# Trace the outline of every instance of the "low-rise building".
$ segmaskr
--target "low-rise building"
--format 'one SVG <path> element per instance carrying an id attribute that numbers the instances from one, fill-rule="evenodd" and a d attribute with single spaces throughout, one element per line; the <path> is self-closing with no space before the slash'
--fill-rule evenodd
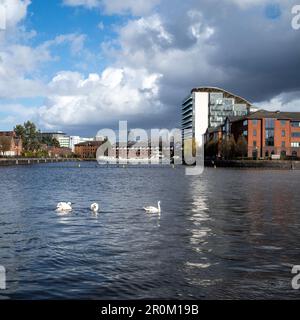
<path id="1" fill-rule="evenodd" d="M 78 136 L 70 136 L 70 139 L 69 148 L 73 151 L 71 152 L 75 152 L 75 145 L 79 144 L 83 142 L 86 142 L 96 140 L 96 139 L 92 138 L 86 138 Z M 102 139 L 97 139 L 98 140 L 104 140 Z"/>
<path id="2" fill-rule="evenodd" d="M 81 158 L 96 158 L 96 154 L 98 149 L 105 141 L 87 141 L 75 145 L 75 155 L 79 156 Z"/>
<path id="3" fill-rule="evenodd" d="M 238 118 L 226 119 L 223 130 L 225 135 L 232 134 L 237 142 L 238 136 L 244 136 L 247 142 L 248 154 L 248 158 L 268 158 L 272 156 L 277 156 L 284 157 L 288 156 L 293 157 L 300 157 L 300 112 L 279 112 L 281 111 L 272 112 L 263 110 L 259 110 L 246 116 Z"/>
<path id="4" fill-rule="evenodd" d="M 22 140 L 18 137 L 14 131 L 4 131 L 0 132 L 0 154 L 3 156 L 13 157 L 16 156 L 21 156 L 23 149 L 22 144 Z"/>
<path id="5" fill-rule="evenodd" d="M 70 148 L 62 147 L 47 147 L 47 150 L 50 157 L 71 157 L 72 155 L 72 150 Z"/>

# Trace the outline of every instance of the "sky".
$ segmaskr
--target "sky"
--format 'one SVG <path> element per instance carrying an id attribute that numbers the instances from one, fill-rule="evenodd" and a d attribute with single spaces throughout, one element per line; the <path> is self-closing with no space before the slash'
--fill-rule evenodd
<path id="1" fill-rule="evenodd" d="M 300 31 L 292 28 L 292 7 L 298 2 L 287 0 L 275 1 L 267 0 L 90 0 L 0 0 L 0 5 L 5 8 L 5 28 L 0 29 L 0 130 L 12 130 L 14 126 L 27 120 L 33 121 L 43 130 L 62 130 L 69 134 L 91 136 L 103 128 L 117 128 L 119 120 L 127 120 L 131 128 L 180 128 L 180 106 L 182 101 L 190 92 L 193 87 L 206 86 L 217 86 L 242 96 L 260 108 L 271 110 L 300 111 Z"/>

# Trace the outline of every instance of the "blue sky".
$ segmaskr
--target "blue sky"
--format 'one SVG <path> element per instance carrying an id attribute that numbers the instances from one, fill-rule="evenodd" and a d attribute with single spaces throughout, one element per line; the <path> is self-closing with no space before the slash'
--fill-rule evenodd
<path id="1" fill-rule="evenodd" d="M 119 120 L 128 120 L 130 126 L 149 128 L 178 127 L 180 122 L 180 103 L 193 87 L 210 85 L 222 87 L 243 96 L 260 107 L 285 110 L 298 110 L 300 101 L 299 74 L 300 33 L 291 28 L 291 11 L 294 1 L 251 0 L 185 0 L 152 0 L 0 0 L 6 7 L 6 30 L 0 31 L 0 130 L 10 130 L 17 124 L 29 119 L 35 121 L 42 130 L 62 130 L 71 134 L 92 135 L 103 127 L 116 128 Z"/>

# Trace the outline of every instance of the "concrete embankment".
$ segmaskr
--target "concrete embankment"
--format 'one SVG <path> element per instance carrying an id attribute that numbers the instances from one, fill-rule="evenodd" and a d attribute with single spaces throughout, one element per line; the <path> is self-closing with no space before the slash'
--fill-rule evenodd
<path id="1" fill-rule="evenodd" d="M 273 160 L 212 160 L 206 160 L 205 162 L 205 166 L 210 167 L 215 167 L 213 166 L 219 167 L 226 168 L 224 167 L 233 168 L 242 168 L 265 169 L 275 169 L 296 170 L 300 170 L 300 161 L 295 161 Z"/>
<path id="2" fill-rule="evenodd" d="M 4 158 L 0 159 L 0 166 L 7 166 L 26 165 L 38 164 L 47 163 L 56 163 L 61 162 L 78 161 L 78 159 L 70 158 L 24 158 L 11 158 L 3 159 Z"/>

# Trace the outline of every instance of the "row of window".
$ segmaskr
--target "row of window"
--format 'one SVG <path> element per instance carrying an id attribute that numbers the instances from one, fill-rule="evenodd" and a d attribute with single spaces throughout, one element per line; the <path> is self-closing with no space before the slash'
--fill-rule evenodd
<path id="1" fill-rule="evenodd" d="M 257 130 L 255 129 L 253 129 L 253 136 L 256 137 L 257 135 Z M 282 130 L 281 135 L 283 137 L 287 136 L 286 135 L 286 134 L 285 130 Z M 271 129 L 267 130 L 266 131 L 266 132 L 275 131 L 273 130 L 269 130 Z"/>
<path id="2" fill-rule="evenodd" d="M 300 142 L 292 142 L 291 145 L 291 147 L 298 148 L 300 148 Z M 285 148 L 286 146 L 286 142 L 284 141 L 281 142 L 281 147 Z M 257 142 L 255 139 L 253 142 L 253 146 L 256 147 L 257 147 Z M 268 146 L 274 146 L 274 143 L 273 145 L 267 144 L 269 145 L 265 144 Z"/>
<path id="3" fill-rule="evenodd" d="M 293 121 L 292 123 L 291 121 L 291 126 L 294 127 L 300 127 L 300 121 Z"/>
<path id="4" fill-rule="evenodd" d="M 274 128 L 275 124 L 275 119 L 266 119 L 266 128 Z M 292 123 L 291 121 L 291 126 L 294 127 L 300 127 L 300 121 L 293 121 Z M 281 127 L 282 126 L 286 126 L 287 120 L 280 120 Z M 258 124 L 258 120 L 253 118 L 252 123 L 254 126 Z M 247 126 L 248 122 L 248 120 L 245 120 L 243 123 L 244 126 Z"/>
<path id="5" fill-rule="evenodd" d="M 292 132 L 292 137 L 296 138 L 300 138 L 300 132 Z"/>
<path id="6" fill-rule="evenodd" d="M 295 138 L 300 138 L 300 132 L 292 132 L 292 137 Z M 266 135 L 271 134 L 271 132 L 274 136 L 274 130 L 272 129 L 267 129 L 266 131 Z M 284 130 L 281 131 L 281 136 L 284 137 L 286 137 L 286 131 Z M 255 129 L 253 129 L 253 136 L 256 137 L 257 135 L 257 130 Z M 246 129 L 243 133 L 245 137 L 246 136 L 248 135 L 248 131 Z"/>

